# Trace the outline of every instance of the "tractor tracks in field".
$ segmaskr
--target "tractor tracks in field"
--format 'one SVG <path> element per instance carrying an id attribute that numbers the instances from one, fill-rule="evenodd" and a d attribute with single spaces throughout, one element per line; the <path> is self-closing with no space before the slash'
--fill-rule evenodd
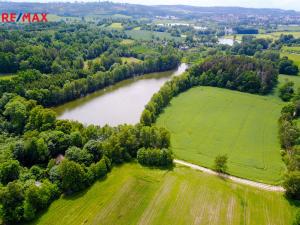
<path id="1" fill-rule="evenodd" d="M 218 173 L 210 169 L 194 164 L 182 160 L 176 159 L 174 159 L 174 162 L 177 164 L 186 166 L 191 168 L 197 170 L 204 172 L 208 174 L 219 176 L 226 179 L 233 181 L 233 182 L 242 184 L 254 187 L 265 190 L 269 191 L 280 192 L 284 192 L 285 190 L 283 187 L 279 186 L 271 185 L 246 179 L 237 177 L 230 175 L 226 174 Z"/>

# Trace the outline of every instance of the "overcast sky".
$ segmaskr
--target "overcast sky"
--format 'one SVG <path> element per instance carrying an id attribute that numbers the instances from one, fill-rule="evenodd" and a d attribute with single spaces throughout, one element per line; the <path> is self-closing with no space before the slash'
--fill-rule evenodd
<path id="1" fill-rule="evenodd" d="M 295 10 L 300 11 L 300 0 L 112 0 L 113 2 L 117 2 L 141 4 L 153 5 L 166 4 L 180 4 L 200 6 L 239 6 L 243 7 L 264 8 L 274 8 L 291 9 Z M 47 1 L 39 0 L 13 0 L 19 2 L 44 2 L 63 1 L 74 2 L 74 0 L 45 0 Z M 99 1 L 97 0 L 78 0 L 81 1 Z"/>

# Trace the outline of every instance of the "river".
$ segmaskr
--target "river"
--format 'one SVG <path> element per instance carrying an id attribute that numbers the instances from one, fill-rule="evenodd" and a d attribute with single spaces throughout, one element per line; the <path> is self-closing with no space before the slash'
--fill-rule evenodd
<path id="1" fill-rule="evenodd" d="M 182 63 L 176 70 L 147 74 L 126 80 L 120 82 L 116 84 L 95 92 L 86 96 L 53 108 L 58 115 L 58 119 L 67 119 L 76 120 L 86 125 L 93 124 L 102 126 L 106 124 L 113 126 L 126 123 L 129 124 L 134 124 L 138 122 L 141 114 L 145 106 L 151 98 L 154 93 L 158 91 L 163 84 L 174 76 L 182 74 L 187 68 L 187 64 Z"/>

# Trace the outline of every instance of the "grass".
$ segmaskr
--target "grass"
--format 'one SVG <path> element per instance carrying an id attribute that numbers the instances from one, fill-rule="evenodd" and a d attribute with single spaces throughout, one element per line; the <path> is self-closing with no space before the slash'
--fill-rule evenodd
<path id="1" fill-rule="evenodd" d="M 300 54 L 300 46 L 283 46 L 281 49 L 281 51 L 291 53 L 295 53 Z"/>
<path id="2" fill-rule="evenodd" d="M 121 57 L 122 63 L 130 63 L 128 64 L 133 63 L 139 63 L 142 61 L 138 59 L 133 57 Z"/>
<path id="3" fill-rule="evenodd" d="M 15 76 L 14 74 L 0 74 L 0 80 L 9 80 Z"/>
<path id="4" fill-rule="evenodd" d="M 107 224 L 105 225 L 142 224 L 160 225 L 165 224 L 208 224 L 212 225 L 223 224 L 245 224 L 249 225 L 253 224 L 291 224 L 296 208 L 295 204 L 288 202 L 280 193 L 268 192 L 230 182 L 222 179 L 180 166 L 171 171 L 144 168 L 133 162 L 114 169 L 104 181 L 97 182 L 85 192 L 69 197 L 62 197 L 51 205 L 49 209 L 32 224 L 48 225 Z"/>
<path id="5" fill-rule="evenodd" d="M 161 39 L 172 40 L 179 40 L 182 38 L 178 37 L 174 37 L 169 34 L 171 33 L 163 32 L 158 32 L 142 30 L 129 30 L 125 33 L 130 36 L 132 36 L 130 37 L 136 40 L 139 40 L 150 41 L 157 38 Z"/>
<path id="6" fill-rule="evenodd" d="M 109 26 L 108 27 L 108 28 L 115 29 L 123 29 L 122 23 L 113 23 Z"/>
<path id="7" fill-rule="evenodd" d="M 125 45 L 132 45 L 136 42 L 134 40 L 128 39 L 123 39 L 120 43 L 120 44 Z"/>
<path id="8" fill-rule="evenodd" d="M 140 44 L 142 45 L 136 45 L 131 48 L 132 51 L 138 54 L 143 54 L 152 55 L 159 54 L 159 52 L 154 48 L 150 47 L 146 45 Z"/>
<path id="9" fill-rule="evenodd" d="M 279 31 L 275 32 L 269 33 L 262 34 L 264 33 L 260 34 L 259 34 L 254 35 L 258 38 L 270 39 L 275 40 L 279 38 L 281 34 L 287 35 L 291 34 L 296 38 L 300 38 L 300 32 L 284 31 Z M 236 37 L 237 40 L 242 40 L 242 38 L 243 34 L 237 34 Z M 233 35 L 228 35 L 226 36 L 224 37 L 226 38 L 233 38 Z"/>
<path id="10" fill-rule="evenodd" d="M 294 83 L 294 87 L 297 88 L 295 89 L 300 88 L 300 76 L 296 76 L 286 75 L 280 74 L 278 80 L 279 80 L 279 84 L 278 86 L 280 86 L 280 84 L 284 83 L 286 79 L 287 80 L 295 82 Z"/>
<path id="11" fill-rule="evenodd" d="M 280 54 L 282 58 L 282 56 L 286 56 L 291 60 L 293 60 L 295 64 L 299 67 L 300 65 L 300 54 L 289 53 L 285 52 L 281 52 Z"/>
<path id="12" fill-rule="evenodd" d="M 82 19 L 79 17 L 73 17 L 59 16 L 55 14 L 48 14 L 47 17 L 48 21 L 51 22 L 66 21 L 72 22 L 76 21 L 80 21 Z"/>
<path id="13" fill-rule="evenodd" d="M 157 120 L 157 125 L 165 127 L 171 132 L 171 145 L 176 157 L 184 160 L 213 169 L 215 157 L 220 154 L 227 154 L 229 159 L 228 166 L 228 172 L 233 175 L 257 181 L 275 184 L 281 182 L 284 166 L 280 154 L 280 144 L 277 136 L 278 132 L 277 122 L 283 104 L 278 97 L 253 95 L 229 90 L 210 87 L 196 87 L 172 99 L 171 104 Z"/>

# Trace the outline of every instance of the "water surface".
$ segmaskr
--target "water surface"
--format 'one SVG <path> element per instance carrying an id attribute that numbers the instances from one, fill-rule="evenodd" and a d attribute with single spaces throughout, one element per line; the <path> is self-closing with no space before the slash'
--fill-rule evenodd
<path id="1" fill-rule="evenodd" d="M 91 124 L 103 125 L 107 124 L 114 126 L 125 123 L 130 124 L 134 124 L 138 122 L 141 114 L 145 106 L 151 98 L 154 93 L 158 91 L 163 84 L 174 76 L 182 74 L 187 68 L 187 64 L 182 63 L 176 70 L 148 74 L 122 81 L 114 85 L 98 91 L 81 98 L 75 100 L 54 108 L 58 115 L 58 119 L 70 119 L 79 121 L 86 125 Z"/>

